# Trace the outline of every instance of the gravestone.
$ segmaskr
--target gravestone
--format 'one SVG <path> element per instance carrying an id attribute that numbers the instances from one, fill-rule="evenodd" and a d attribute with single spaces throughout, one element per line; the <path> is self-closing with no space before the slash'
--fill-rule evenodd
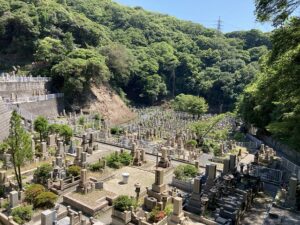
<path id="1" fill-rule="evenodd" d="M 173 212 L 171 216 L 170 221 L 168 224 L 173 225 L 182 224 L 185 218 L 184 215 L 182 208 L 182 198 L 178 197 L 174 197 L 176 198 L 173 198 Z"/>
<path id="2" fill-rule="evenodd" d="M 11 191 L 9 194 L 10 205 L 9 203 L 10 208 L 12 208 L 16 207 L 19 203 L 19 195 L 17 191 Z"/>
<path id="3" fill-rule="evenodd" d="M 232 171 L 236 169 L 236 155 L 232 154 L 230 156 L 230 170 Z"/>
<path id="4" fill-rule="evenodd" d="M 41 225 L 51 225 L 55 224 L 55 222 L 57 219 L 56 211 L 55 210 L 51 210 L 50 209 L 43 211 L 41 214 Z"/>
<path id="5" fill-rule="evenodd" d="M 223 160 L 223 174 L 227 174 L 230 170 L 230 159 L 226 158 Z"/>

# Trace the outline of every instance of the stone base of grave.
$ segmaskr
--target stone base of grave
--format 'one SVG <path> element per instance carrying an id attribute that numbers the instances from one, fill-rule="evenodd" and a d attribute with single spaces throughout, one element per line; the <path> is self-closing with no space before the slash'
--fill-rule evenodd
<path id="1" fill-rule="evenodd" d="M 72 192 L 68 194 L 63 196 L 63 203 L 70 206 L 75 209 L 81 211 L 89 216 L 94 216 L 96 215 L 113 202 L 113 201 L 117 196 L 116 194 L 103 190 L 97 190 L 97 189 L 92 192 L 85 195 L 76 192 Z"/>
<path id="2" fill-rule="evenodd" d="M 122 225 L 129 224 L 131 221 L 131 212 L 129 211 L 121 212 L 117 210 L 113 209 L 111 219 L 112 217 L 112 223 L 110 224 L 115 225 Z"/>
<path id="3" fill-rule="evenodd" d="M 171 215 L 169 222 L 168 220 L 168 225 L 175 225 L 182 224 L 183 222 L 186 218 L 184 217 L 184 213 L 181 213 L 181 215 Z"/>
<path id="4" fill-rule="evenodd" d="M 150 193 L 151 191 L 154 192 L 155 195 L 155 192 L 158 193 L 158 194 L 163 192 L 166 191 L 167 187 L 166 188 L 166 184 L 159 185 L 153 184 L 152 186 L 152 190 L 149 190 Z M 149 196 L 149 193 L 148 194 Z"/>
<path id="5" fill-rule="evenodd" d="M 196 214 L 200 214 L 201 212 L 201 196 L 199 195 L 193 195 L 193 193 L 188 203 L 185 208 L 186 211 L 191 212 Z"/>
<path id="6" fill-rule="evenodd" d="M 158 167 L 165 168 L 171 167 L 170 166 L 170 162 L 168 161 L 162 161 L 158 162 Z"/>

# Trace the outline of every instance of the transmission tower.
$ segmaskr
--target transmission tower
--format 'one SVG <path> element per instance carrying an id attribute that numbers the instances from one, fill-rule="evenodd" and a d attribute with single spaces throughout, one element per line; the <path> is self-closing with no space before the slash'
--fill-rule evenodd
<path id="1" fill-rule="evenodd" d="M 222 24 L 223 22 L 219 16 L 219 18 L 217 22 L 217 29 L 220 33 L 223 25 Z"/>

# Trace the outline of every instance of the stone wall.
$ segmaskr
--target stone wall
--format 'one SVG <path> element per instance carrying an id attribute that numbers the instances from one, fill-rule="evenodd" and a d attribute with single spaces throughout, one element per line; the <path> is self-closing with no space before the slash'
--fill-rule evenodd
<path id="1" fill-rule="evenodd" d="M 17 95 L 20 97 L 32 96 L 34 94 L 40 93 L 42 94 L 43 93 L 50 88 L 50 82 L 48 81 L 37 81 L 33 82 L 0 82 L 0 96 L 1 96 L 5 98 L 10 98 L 12 93 L 16 94 Z"/>
<path id="2" fill-rule="evenodd" d="M 18 105 L 20 109 L 28 112 L 36 116 L 41 115 L 47 117 L 56 117 L 60 114 L 63 113 L 64 107 L 64 99 L 62 98 L 55 98 L 53 99 L 49 99 L 49 100 L 33 102 L 23 103 L 18 104 Z"/>
<path id="3" fill-rule="evenodd" d="M 1 141 L 8 137 L 9 131 L 9 123 L 11 115 L 11 111 L 6 107 L 5 103 L 1 100 L 0 101 L 0 141 Z"/>

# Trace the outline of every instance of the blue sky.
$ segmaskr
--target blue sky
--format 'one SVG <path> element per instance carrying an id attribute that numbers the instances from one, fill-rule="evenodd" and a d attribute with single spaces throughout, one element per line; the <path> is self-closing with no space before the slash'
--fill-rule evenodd
<path id="1" fill-rule="evenodd" d="M 227 32 L 239 30 L 259 29 L 263 31 L 270 31 L 274 28 L 269 24 L 265 23 L 263 24 L 255 21 L 254 8 L 255 10 L 254 0 L 113 0 L 123 5 L 132 6 L 140 6 L 147 10 L 171 15 L 181 19 L 188 20 L 199 23 L 210 28 L 216 28 L 217 21 L 220 15 L 222 22 L 222 31 Z"/>

